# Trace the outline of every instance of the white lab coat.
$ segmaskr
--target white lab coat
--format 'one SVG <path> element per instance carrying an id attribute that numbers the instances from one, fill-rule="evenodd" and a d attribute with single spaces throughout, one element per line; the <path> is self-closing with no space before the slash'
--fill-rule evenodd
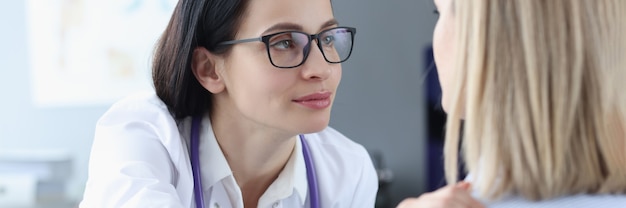
<path id="1" fill-rule="evenodd" d="M 188 146 L 191 119 L 176 120 L 172 117 L 164 103 L 153 93 L 132 96 L 114 104 L 98 121 L 90 158 L 88 178 L 80 207 L 90 208 L 105 207 L 195 207 L 193 192 L 193 181 Z M 348 207 L 361 208 L 374 206 L 378 185 L 377 175 L 367 151 L 360 145 L 354 142 L 329 127 L 318 133 L 304 135 L 310 148 L 318 179 L 321 207 L 326 208 L 336 207 L 341 208 Z M 205 117 L 202 124 L 200 151 L 205 207 L 243 207 L 241 193 L 214 137 L 209 120 Z M 298 141 L 294 153 L 283 170 L 259 201 L 259 207 L 309 207 L 308 192 L 305 170 L 302 157 L 301 145 Z"/>

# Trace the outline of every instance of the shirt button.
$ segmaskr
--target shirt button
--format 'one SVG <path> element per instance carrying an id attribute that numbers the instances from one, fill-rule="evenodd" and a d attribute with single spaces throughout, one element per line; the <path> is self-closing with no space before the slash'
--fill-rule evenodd
<path id="1" fill-rule="evenodd" d="M 280 202 L 278 201 L 274 203 L 273 203 L 272 207 L 275 208 L 281 207 L 280 206 Z"/>
<path id="2" fill-rule="evenodd" d="M 213 205 L 214 208 L 220 208 L 220 206 L 216 201 Z"/>

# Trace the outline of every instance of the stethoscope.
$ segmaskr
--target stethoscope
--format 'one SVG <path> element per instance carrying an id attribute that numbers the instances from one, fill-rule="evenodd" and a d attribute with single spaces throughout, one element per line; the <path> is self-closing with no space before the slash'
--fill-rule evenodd
<path id="1" fill-rule="evenodd" d="M 197 208 L 204 208 L 203 190 L 202 186 L 199 161 L 199 142 L 200 126 L 202 118 L 199 116 L 194 116 L 192 120 L 191 133 L 191 139 L 190 143 L 191 147 L 191 159 L 192 171 L 194 182 L 194 195 Z M 308 187 L 309 187 L 310 207 L 313 208 L 319 208 L 320 200 L 317 179 L 309 148 L 302 134 L 300 134 L 299 138 L 301 142 L 306 170 Z"/>

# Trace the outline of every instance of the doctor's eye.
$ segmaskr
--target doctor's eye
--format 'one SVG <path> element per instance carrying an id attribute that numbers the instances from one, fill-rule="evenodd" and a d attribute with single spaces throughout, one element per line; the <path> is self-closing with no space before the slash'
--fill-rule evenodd
<path id="1" fill-rule="evenodd" d="M 332 45 L 333 41 L 334 43 L 335 37 L 331 35 L 327 36 L 322 38 L 322 44 L 326 46 L 328 46 Z"/>
<path id="2" fill-rule="evenodd" d="M 281 49 L 287 49 L 293 46 L 292 41 L 290 40 L 281 40 L 281 41 L 274 43 L 273 43 L 270 45 L 274 48 Z"/>
<path id="3" fill-rule="evenodd" d="M 285 50 L 290 49 L 295 47 L 295 44 L 292 33 L 284 33 L 282 34 L 276 35 L 271 38 L 269 42 L 270 47 L 273 49 L 281 50 Z"/>

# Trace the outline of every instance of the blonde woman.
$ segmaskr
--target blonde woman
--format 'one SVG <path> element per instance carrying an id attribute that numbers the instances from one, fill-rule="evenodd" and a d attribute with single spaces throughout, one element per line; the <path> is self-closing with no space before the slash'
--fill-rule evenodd
<path id="1" fill-rule="evenodd" d="M 434 50 L 443 92 L 442 104 L 448 115 L 445 149 L 446 177 L 449 183 L 457 183 L 459 143 L 468 170 L 474 196 L 490 207 L 626 207 L 626 0 L 434 0 L 441 14 L 434 32 Z M 452 185 L 435 192 L 403 201 L 399 207 L 422 207 L 426 203 L 436 206 L 444 204 L 448 207 L 477 207 L 467 202 L 469 192 Z M 461 119 L 465 123 L 461 132 Z"/>

